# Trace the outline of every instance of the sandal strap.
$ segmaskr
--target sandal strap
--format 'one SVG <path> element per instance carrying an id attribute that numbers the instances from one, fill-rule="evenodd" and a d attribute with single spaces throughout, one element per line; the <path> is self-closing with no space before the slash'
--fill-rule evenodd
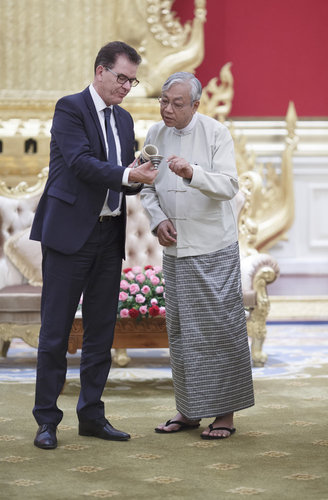
<path id="1" fill-rule="evenodd" d="M 194 424 L 176 420 L 168 420 L 165 425 L 166 427 L 173 424 L 177 424 L 178 425 L 182 428 L 196 427 L 199 426 L 199 421 Z"/>
<path id="2" fill-rule="evenodd" d="M 166 427 L 172 424 L 176 424 L 181 426 L 185 425 L 185 423 L 181 421 L 169 420 L 165 423 L 165 425 Z"/>
<path id="3" fill-rule="evenodd" d="M 231 433 L 229 434 L 233 434 L 235 432 L 235 428 L 221 427 L 213 427 L 213 424 L 209 424 L 209 426 L 208 426 L 210 430 L 210 432 L 217 430 L 225 430 L 229 432 Z"/>

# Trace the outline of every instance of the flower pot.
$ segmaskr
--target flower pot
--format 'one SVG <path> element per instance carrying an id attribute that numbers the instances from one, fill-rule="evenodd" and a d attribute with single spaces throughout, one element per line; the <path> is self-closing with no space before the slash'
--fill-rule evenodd
<path id="1" fill-rule="evenodd" d="M 168 340 L 166 328 L 165 318 L 157 316 L 152 318 L 137 319 L 127 318 L 121 318 L 117 320 L 114 337 L 113 348 L 117 349 L 136 348 L 168 348 Z M 83 325 L 81 317 L 76 317 L 73 324 L 69 339 L 68 352 L 72 354 L 82 347 L 83 333 Z"/>

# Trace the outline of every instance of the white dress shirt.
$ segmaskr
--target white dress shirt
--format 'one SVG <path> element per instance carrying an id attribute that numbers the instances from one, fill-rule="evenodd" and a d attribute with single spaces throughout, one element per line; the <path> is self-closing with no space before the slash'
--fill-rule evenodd
<path id="1" fill-rule="evenodd" d="M 105 125 L 104 108 L 108 107 L 99 95 L 92 84 L 90 84 L 89 89 L 96 109 L 106 145 L 106 152 L 108 156 L 108 147 L 106 130 Z M 116 148 L 117 154 L 117 164 L 122 166 L 121 159 L 121 146 L 118 133 L 115 122 L 114 113 L 111 113 L 110 121 L 115 141 Z M 108 195 L 108 191 L 100 215 L 109 215 L 113 216 L 120 215 L 121 206 L 122 200 L 122 193 L 120 193 L 120 196 L 118 208 L 113 212 L 110 209 L 107 203 Z M 122 179 L 122 185 L 128 186 L 132 184 L 128 183 L 129 169 L 125 168 Z M 112 110 L 113 108 L 111 105 L 110 107 Z"/>

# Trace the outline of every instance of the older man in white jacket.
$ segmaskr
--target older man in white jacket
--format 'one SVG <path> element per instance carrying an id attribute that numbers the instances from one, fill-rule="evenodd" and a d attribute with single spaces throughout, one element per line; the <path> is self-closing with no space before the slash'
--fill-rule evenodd
<path id="1" fill-rule="evenodd" d="M 159 166 L 159 173 L 153 186 L 145 186 L 141 194 L 143 205 L 150 219 L 150 226 L 164 248 L 163 267 L 165 277 L 167 326 L 169 339 L 172 371 L 178 414 L 171 420 L 156 427 L 155 431 L 161 433 L 171 433 L 199 427 L 201 418 L 214 418 L 213 422 L 202 431 L 201 438 L 206 439 L 222 439 L 234 434 L 233 419 L 234 412 L 254 405 L 254 398 L 246 323 L 242 299 L 237 224 L 233 198 L 239 189 L 234 156 L 233 141 L 227 128 L 215 120 L 197 112 L 202 90 L 200 82 L 190 73 L 181 72 L 174 74 L 164 83 L 160 100 L 162 121 L 151 127 L 146 138 L 146 144 L 154 144 L 164 158 Z"/>

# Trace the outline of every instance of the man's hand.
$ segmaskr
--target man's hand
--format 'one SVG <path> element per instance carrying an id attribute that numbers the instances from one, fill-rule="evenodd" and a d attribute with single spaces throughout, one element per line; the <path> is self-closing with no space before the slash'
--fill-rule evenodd
<path id="1" fill-rule="evenodd" d="M 135 167 L 135 161 L 128 167 L 131 169 L 129 173 L 128 181 L 132 183 L 142 183 L 152 185 L 159 171 L 155 169 L 151 161 L 144 163 L 139 166 Z"/>
<path id="2" fill-rule="evenodd" d="M 188 179 L 191 179 L 193 175 L 193 170 L 190 164 L 183 158 L 178 157 L 174 155 L 172 155 L 167 160 L 170 170 L 180 177 Z"/>
<path id="3" fill-rule="evenodd" d="M 157 227 L 157 235 L 159 242 L 162 246 L 170 246 L 177 242 L 175 236 L 176 238 L 177 233 L 171 221 L 167 219 L 167 220 L 162 221 Z"/>

